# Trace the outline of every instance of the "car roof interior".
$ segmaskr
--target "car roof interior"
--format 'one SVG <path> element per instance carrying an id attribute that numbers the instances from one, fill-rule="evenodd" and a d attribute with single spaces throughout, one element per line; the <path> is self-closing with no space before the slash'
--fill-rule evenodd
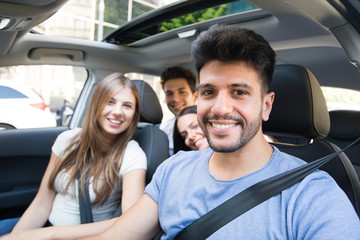
<path id="1" fill-rule="evenodd" d="M 110 71 L 118 69 L 123 72 L 139 72 L 157 75 L 166 67 L 178 65 L 194 69 L 190 54 L 191 43 L 199 32 L 214 23 L 210 20 L 187 26 L 150 37 L 128 45 L 119 45 L 79 39 L 70 39 L 62 37 L 44 38 L 39 34 L 29 33 L 32 27 L 54 14 L 67 1 L 61 0 L 46 0 L 29 2 L 24 0 L 9 0 L 0 2 L 0 17 L 11 17 L 11 26 L 0 31 L 0 67 L 15 64 L 36 64 L 40 63 L 82 65 L 90 69 L 94 66 L 105 71 Z M 287 0 L 277 0 L 275 5 L 272 1 L 250 0 L 248 1 L 262 8 L 245 14 L 245 19 L 238 23 L 240 26 L 254 30 L 265 37 L 276 51 L 277 55 L 277 64 L 285 64 L 289 63 L 305 66 L 313 72 L 322 86 L 333 86 L 360 90 L 359 74 L 358 69 L 353 65 L 358 65 L 359 61 L 360 42 L 352 42 L 351 34 L 359 34 L 347 24 L 348 19 L 333 10 L 333 1 L 309 0 L 312 4 L 306 4 L 307 1 Z M 186 38 L 179 38 L 177 33 L 196 29 L 196 34 Z M 229 22 L 232 18 L 239 19 L 238 14 L 224 17 L 217 22 Z M 341 42 L 351 42 L 352 44 L 344 51 L 341 47 Z M 200 1 L 184 1 L 191 5 Z M 342 72 L 347 72 L 347 77 L 343 79 Z M 153 11 L 159 15 L 163 9 Z M 61 59 L 52 56 L 62 55 Z M 104 63 L 103 58 L 110 59 Z M 16 8 L 11 7 L 15 4 Z"/>

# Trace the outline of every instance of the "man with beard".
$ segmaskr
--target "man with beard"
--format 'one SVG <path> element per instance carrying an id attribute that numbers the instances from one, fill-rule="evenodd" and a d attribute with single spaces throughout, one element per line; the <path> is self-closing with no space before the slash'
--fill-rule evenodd
<path id="1" fill-rule="evenodd" d="M 198 151 L 181 152 L 168 159 L 157 170 L 141 199 L 130 209 L 114 222 L 97 223 L 91 228 L 84 226 L 81 232 L 81 226 L 76 229 L 76 233 L 89 234 L 102 233 L 87 239 L 151 239 L 161 228 L 164 232 L 162 239 L 173 239 L 183 229 L 205 214 L 240 192 L 263 180 L 304 164 L 302 160 L 281 152 L 266 141 L 262 132 L 262 121 L 268 121 L 274 99 L 274 92 L 269 92 L 275 61 L 275 53 L 266 40 L 255 32 L 235 26 L 220 26 L 216 25 L 200 35 L 192 46 L 192 53 L 199 76 L 198 121 L 208 140 L 210 148 Z M 338 239 L 360 239 L 360 221 L 351 203 L 345 194 L 327 173 L 317 170 L 304 179 L 248 211 L 227 224 L 211 235 L 208 239 Z"/>

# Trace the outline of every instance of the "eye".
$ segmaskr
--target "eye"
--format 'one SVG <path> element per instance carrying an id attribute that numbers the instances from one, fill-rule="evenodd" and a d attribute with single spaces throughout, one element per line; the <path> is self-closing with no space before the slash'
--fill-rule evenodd
<path id="1" fill-rule="evenodd" d="M 187 133 L 182 133 L 181 136 L 183 139 L 186 139 L 187 135 Z"/>
<path id="2" fill-rule="evenodd" d="M 197 124 L 193 124 L 192 127 L 192 129 L 196 129 L 200 126 Z"/>
<path id="3" fill-rule="evenodd" d="M 124 103 L 124 105 L 123 105 L 125 108 L 132 109 L 133 105 L 134 104 L 128 103 Z"/>
<path id="4" fill-rule="evenodd" d="M 209 90 L 203 90 L 201 93 L 201 95 L 205 96 L 209 96 L 213 94 L 214 92 L 215 91 L 211 90 L 207 89 Z"/>
<path id="5" fill-rule="evenodd" d="M 112 99 L 111 98 L 108 102 L 109 105 L 111 105 L 115 104 L 115 101 Z"/>
<path id="6" fill-rule="evenodd" d="M 241 90 L 235 90 L 233 91 L 234 95 L 238 96 L 242 96 L 247 94 L 245 91 Z"/>
<path id="7" fill-rule="evenodd" d="M 173 94 L 172 92 L 166 92 L 165 96 L 166 94 L 166 97 L 170 97 L 174 95 Z"/>

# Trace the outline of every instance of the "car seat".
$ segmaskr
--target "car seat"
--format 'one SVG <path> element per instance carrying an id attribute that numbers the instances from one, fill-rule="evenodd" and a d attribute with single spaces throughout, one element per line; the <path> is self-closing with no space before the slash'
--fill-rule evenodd
<path id="1" fill-rule="evenodd" d="M 345 147 L 356 139 L 360 137 L 360 111 L 350 110 L 335 110 L 329 112 L 330 116 L 330 131 L 326 139 L 329 141 L 334 143 L 341 148 Z M 346 154 L 349 158 L 353 165 L 360 179 L 360 143 L 358 143 L 346 151 Z"/>
<path id="2" fill-rule="evenodd" d="M 330 127 L 330 119 L 325 100 L 318 82 L 314 75 L 310 71 L 304 67 L 296 65 L 276 65 L 271 86 L 271 90 L 275 92 L 275 98 L 269 120 L 263 123 L 263 131 L 277 140 L 271 143 L 282 151 L 298 157 L 308 162 L 312 161 L 335 152 L 340 149 L 336 145 L 324 139 L 328 134 Z M 360 210 L 360 183 L 354 168 L 349 159 L 345 153 L 340 153 L 339 155 L 326 164 L 321 168 L 330 174 L 347 195 L 359 216 Z"/>
<path id="3" fill-rule="evenodd" d="M 140 80 L 133 80 L 138 90 L 140 96 L 141 110 L 141 115 L 139 123 L 138 128 L 135 133 L 133 139 L 137 141 L 145 153 L 147 158 L 148 163 L 146 177 L 146 185 L 150 182 L 154 173 L 156 169 L 163 161 L 169 157 L 169 144 L 168 139 L 166 134 L 155 125 L 158 124 L 162 121 L 163 114 L 162 109 L 160 103 L 156 94 L 149 84 L 144 81 Z"/>

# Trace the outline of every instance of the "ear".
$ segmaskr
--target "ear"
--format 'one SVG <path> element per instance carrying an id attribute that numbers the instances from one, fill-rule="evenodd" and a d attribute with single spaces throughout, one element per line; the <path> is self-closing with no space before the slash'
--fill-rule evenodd
<path id="1" fill-rule="evenodd" d="M 267 121 L 271 112 L 273 103 L 275 97 L 275 93 L 273 92 L 268 92 L 263 98 L 263 108 L 262 119 L 263 121 Z"/>
<path id="2" fill-rule="evenodd" d="M 198 97 L 198 91 L 196 91 L 193 93 L 194 103 L 197 103 Z"/>

